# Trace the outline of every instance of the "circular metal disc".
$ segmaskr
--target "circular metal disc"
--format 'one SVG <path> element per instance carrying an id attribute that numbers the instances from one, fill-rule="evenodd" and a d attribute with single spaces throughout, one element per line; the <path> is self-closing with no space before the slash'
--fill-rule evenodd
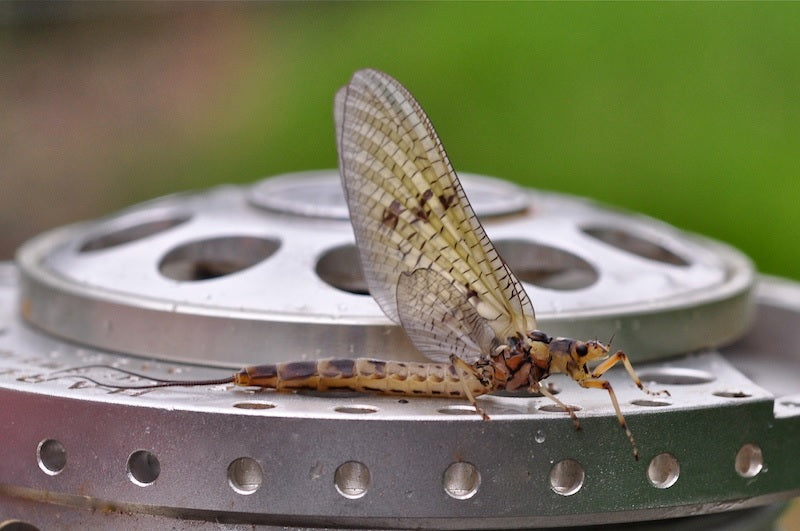
<path id="1" fill-rule="evenodd" d="M 422 359 L 400 328 L 390 322 L 367 292 L 335 171 L 286 175 L 247 187 L 225 186 L 198 193 L 169 196 L 127 209 L 106 219 L 56 229 L 30 240 L 16 256 L 22 278 L 20 311 L 28 322 L 60 337 L 99 348 L 168 360 L 179 360 L 233 367 L 284 360 L 347 356 L 366 356 L 403 360 Z M 744 331 L 750 319 L 750 292 L 755 277 L 751 262 L 739 252 L 723 244 L 683 232 L 652 219 L 610 209 L 584 199 L 523 189 L 501 181 L 466 175 L 462 183 L 494 244 L 524 285 L 535 306 L 539 327 L 551 335 L 606 340 L 613 336 L 615 347 L 626 350 L 633 359 L 653 359 L 732 341 Z"/>
<path id="2" fill-rule="evenodd" d="M 344 220 L 349 220 L 349 214 L 340 179 L 330 170 L 317 170 L 279 175 L 264 180 L 252 186 L 248 193 L 249 200 L 254 205 L 269 210 L 302 216 Z M 483 219 L 522 212 L 529 207 L 529 199 L 513 184 L 469 173 L 461 173 L 460 178 L 463 182 L 475 212 Z"/>

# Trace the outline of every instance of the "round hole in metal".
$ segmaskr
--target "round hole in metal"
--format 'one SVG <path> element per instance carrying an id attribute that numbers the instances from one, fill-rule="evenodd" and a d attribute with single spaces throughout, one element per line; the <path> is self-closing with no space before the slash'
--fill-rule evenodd
<path id="1" fill-rule="evenodd" d="M 127 463 L 127 473 L 130 481 L 139 486 L 145 487 L 154 483 L 160 474 L 160 463 L 156 456 L 151 452 L 144 450 L 139 450 L 132 453 L 129 457 Z"/>
<path id="2" fill-rule="evenodd" d="M 262 410 L 271 409 L 276 407 L 276 405 L 272 403 L 260 401 L 248 401 L 246 402 L 238 402 L 233 404 L 233 408 L 243 409 Z"/>
<path id="3" fill-rule="evenodd" d="M 143 222 L 94 236 L 86 240 L 79 249 L 80 253 L 102 250 L 114 247 L 146 238 L 160 233 L 187 222 L 191 217 L 189 214 L 162 219 Z"/>
<path id="4" fill-rule="evenodd" d="M 319 278 L 331 286 L 340 290 L 359 295 L 369 295 L 367 284 L 363 273 L 357 248 L 353 245 L 344 245 L 332 249 L 324 253 L 318 260 L 315 270 Z"/>
<path id="5" fill-rule="evenodd" d="M 32 524 L 27 522 L 15 519 L 0 521 L 0 531 L 39 531 L 41 529 Z"/>
<path id="6" fill-rule="evenodd" d="M 723 391 L 718 391 L 713 393 L 714 397 L 715 396 L 726 398 L 748 398 L 753 395 L 743 391 L 738 390 L 725 390 Z"/>
<path id="7" fill-rule="evenodd" d="M 495 245 L 499 253 L 520 280 L 544 288 L 556 290 L 575 290 L 585 288 L 598 281 L 598 273 L 593 266 L 578 256 L 563 250 L 525 240 L 497 240 Z"/>
<path id="8" fill-rule="evenodd" d="M 536 398 L 546 396 L 540 392 L 534 392 L 528 389 L 521 389 L 513 391 L 503 390 L 492 393 L 492 396 L 498 396 L 514 398 Z M 551 382 L 546 384 L 547 389 L 551 394 L 556 395 L 561 392 L 561 388 Z"/>
<path id="9" fill-rule="evenodd" d="M 247 236 L 228 236 L 196 241 L 178 246 L 167 253 L 159 262 L 159 271 L 168 278 L 179 281 L 199 281 L 217 278 L 235 273 L 253 266 L 266 259 L 277 251 L 280 246 L 279 240 Z"/>
<path id="10" fill-rule="evenodd" d="M 714 381 L 715 377 L 711 374 L 704 371 L 684 368 L 673 367 L 669 368 L 652 369 L 640 374 L 640 380 L 647 382 L 651 382 L 664 385 L 695 385 L 708 383 Z"/>
<path id="11" fill-rule="evenodd" d="M 539 407 L 539 411 L 550 413 L 568 413 L 563 407 L 557 404 L 546 404 Z M 567 406 L 572 412 L 580 411 L 581 407 L 573 405 L 567 404 Z"/>
<path id="12" fill-rule="evenodd" d="M 448 415 L 477 415 L 476 409 L 470 405 L 450 405 L 438 409 L 437 412 Z"/>
<path id="13" fill-rule="evenodd" d="M 344 497 L 350 499 L 357 499 L 363 497 L 368 491 L 371 481 L 371 475 L 367 466 L 362 463 L 355 461 L 348 461 L 339 466 L 336 470 L 334 476 L 334 486 L 338 493 Z"/>
<path id="14" fill-rule="evenodd" d="M 352 405 L 348 406 L 341 406 L 334 408 L 335 412 L 350 414 L 368 414 L 375 413 L 379 410 L 376 407 L 367 405 Z"/>
<path id="15" fill-rule="evenodd" d="M 455 499 L 464 500 L 471 498 L 477 493 L 481 483 L 481 476 L 478 470 L 473 464 L 466 462 L 454 462 L 448 466 L 443 475 L 443 487 L 447 495 Z"/>
<path id="16" fill-rule="evenodd" d="M 761 449 L 757 444 L 749 443 L 742 446 L 735 456 L 735 468 L 737 473 L 744 478 L 751 478 L 756 476 L 763 468 L 763 454 Z"/>
<path id="17" fill-rule="evenodd" d="M 620 228 L 600 227 L 584 227 L 580 230 L 586 234 L 609 245 L 641 257 L 647 259 L 678 266 L 689 266 L 688 262 L 676 254 L 657 243 L 648 240 Z"/>
<path id="18" fill-rule="evenodd" d="M 255 460 L 249 457 L 241 457 L 232 461 L 229 465 L 227 471 L 227 475 L 229 484 L 234 491 L 243 495 L 250 495 L 257 491 L 263 481 L 263 471 L 259 463 Z"/>
<path id="19" fill-rule="evenodd" d="M 37 448 L 37 461 L 40 469 L 49 475 L 56 475 L 60 473 L 66 465 L 66 449 L 60 441 L 53 439 L 45 439 L 40 442 Z"/>
<path id="20" fill-rule="evenodd" d="M 578 461 L 571 459 L 565 459 L 554 464 L 550 471 L 549 477 L 551 488 L 555 493 L 564 496 L 570 496 L 578 492 L 583 486 L 585 479 L 585 473 L 583 467 Z"/>
<path id="21" fill-rule="evenodd" d="M 663 401 L 643 399 L 631 400 L 631 404 L 643 407 L 662 407 L 671 405 L 671 403 Z"/>
<path id="22" fill-rule="evenodd" d="M 661 489 L 667 489 L 676 483 L 680 474 L 680 466 L 676 457 L 669 453 L 664 452 L 654 457 L 649 464 L 647 471 L 648 479 L 654 487 Z"/>

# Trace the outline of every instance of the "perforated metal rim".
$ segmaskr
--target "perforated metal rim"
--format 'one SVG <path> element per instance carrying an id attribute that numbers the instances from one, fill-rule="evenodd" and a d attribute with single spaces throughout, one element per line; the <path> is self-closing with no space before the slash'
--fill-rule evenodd
<path id="1" fill-rule="evenodd" d="M 21 312 L 29 322 L 55 335 L 96 347 L 167 360 L 191 361 L 230 367 L 299 358 L 363 355 L 400 360 L 422 360 L 400 329 L 387 320 L 370 296 L 358 293 L 358 268 L 349 221 L 297 214 L 293 208 L 303 204 L 304 190 L 322 212 L 344 206 L 330 191 L 338 187 L 338 176 L 332 171 L 286 176 L 247 187 L 222 187 L 195 194 L 176 195 L 149 202 L 104 220 L 57 229 L 35 238 L 20 249 L 17 258 L 22 276 Z M 755 274 L 749 260 L 728 246 L 680 231 L 649 218 L 608 209 L 586 200 L 550 193 L 525 191 L 507 183 L 465 176 L 465 191 L 495 189 L 488 201 L 476 201 L 476 210 L 492 214 L 484 222 L 487 232 L 525 284 L 536 308 L 540 327 L 552 335 L 605 339 L 614 336 L 614 344 L 636 359 L 654 359 L 734 340 L 750 321 L 750 292 Z M 325 259 L 344 248 L 344 262 Z M 263 207 L 267 196 L 281 198 L 266 211 Z M 325 182 L 328 191 L 317 197 L 313 193 Z"/>
<path id="2" fill-rule="evenodd" d="M 117 393 L 74 379 L 43 381 L 43 377 L 64 366 L 103 362 L 117 363 L 159 376 L 186 378 L 220 375 L 206 368 L 149 362 L 58 341 L 23 326 L 13 309 L 16 283 L 6 264 L 0 272 L 0 392 L 0 420 L 6 448 L 0 467 L 0 500 L 28 500 L 45 506 L 50 499 L 63 507 L 94 507 L 96 516 L 122 510 L 131 520 L 149 516 L 277 525 L 322 526 L 476 528 L 582 525 L 667 518 L 755 506 L 798 495 L 800 471 L 788 441 L 798 430 L 797 389 L 776 392 L 769 385 L 787 374 L 796 383 L 800 357 L 796 335 L 777 336 L 774 330 L 797 330 L 800 309 L 791 293 L 776 304 L 778 288 L 768 282 L 756 329 L 721 354 L 712 351 L 636 368 L 657 388 L 668 387 L 673 396 L 650 405 L 620 370 L 609 375 L 642 450 L 642 461 L 634 462 L 604 393 L 578 389 L 572 382 L 556 380 L 563 401 L 579 404 L 583 430 L 577 433 L 566 416 L 540 410 L 545 399 L 498 396 L 482 400 L 493 420 L 485 423 L 473 415 L 454 414 L 459 404 L 443 400 L 344 395 L 252 393 L 222 387 Z M 736 368 L 741 361 L 762 369 L 755 382 Z M 243 459 L 251 465 L 232 484 L 230 468 Z M 753 467 L 757 447 L 764 464 Z M 100 371 L 93 376 L 116 378 L 111 372 Z"/>

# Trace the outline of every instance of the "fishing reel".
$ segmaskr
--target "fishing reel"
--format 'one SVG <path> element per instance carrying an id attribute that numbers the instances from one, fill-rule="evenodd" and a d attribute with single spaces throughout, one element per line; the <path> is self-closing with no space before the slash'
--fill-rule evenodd
<path id="1" fill-rule="evenodd" d="M 672 525 L 726 526 L 768 522 L 800 487 L 800 474 L 790 446 L 800 427 L 799 361 L 800 285 L 756 275 L 750 260 L 727 245 L 580 198 L 522 188 L 491 178 L 461 174 L 464 188 L 487 233 L 534 301 L 539 326 L 550 335 L 608 340 L 629 355 L 644 383 L 671 392 L 669 397 L 643 396 L 621 369 L 606 372 L 640 448 L 641 460 L 634 462 L 605 393 L 583 389 L 559 374 L 546 379 L 550 391 L 575 412 L 583 429 L 576 431 L 568 415 L 545 397 L 522 393 L 498 393 L 477 399 L 492 420 L 483 422 L 468 404 L 443 398 L 383 396 L 348 391 L 279 393 L 224 385 L 125 391 L 102 385 L 146 382 L 116 369 L 130 370 L 152 379 L 197 380 L 220 378 L 247 365 L 361 356 L 412 363 L 425 361 L 400 328 L 387 319 L 370 296 L 362 274 L 337 172 L 328 170 L 272 177 L 249 186 L 229 186 L 159 198 L 98 220 L 52 229 L 21 246 L 15 263 L 0 264 L 0 412 L 4 458 L 0 464 L 0 526 L 127 528 L 230 526 L 503 528 L 562 527 L 635 522 L 645 530 L 655 521 L 679 518 Z"/>

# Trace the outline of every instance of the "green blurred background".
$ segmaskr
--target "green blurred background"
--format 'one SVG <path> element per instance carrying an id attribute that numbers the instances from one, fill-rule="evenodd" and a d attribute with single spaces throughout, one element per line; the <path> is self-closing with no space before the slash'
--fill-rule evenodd
<path id="1" fill-rule="evenodd" d="M 800 4 L 590 3 L 186 4 L 4 3 L 0 9 L 0 259 L 9 259 L 21 241 L 47 228 L 109 212 L 153 196 L 226 182 L 249 182 L 275 173 L 336 166 L 332 116 L 332 96 L 356 69 L 368 66 L 387 71 L 408 87 L 430 114 L 456 169 L 493 175 L 534 187 L 579 194 L 661 218 L 680 227 L 728 241 L 753 257 L 762 272 L 800 279 L 800 84 Z"/>

